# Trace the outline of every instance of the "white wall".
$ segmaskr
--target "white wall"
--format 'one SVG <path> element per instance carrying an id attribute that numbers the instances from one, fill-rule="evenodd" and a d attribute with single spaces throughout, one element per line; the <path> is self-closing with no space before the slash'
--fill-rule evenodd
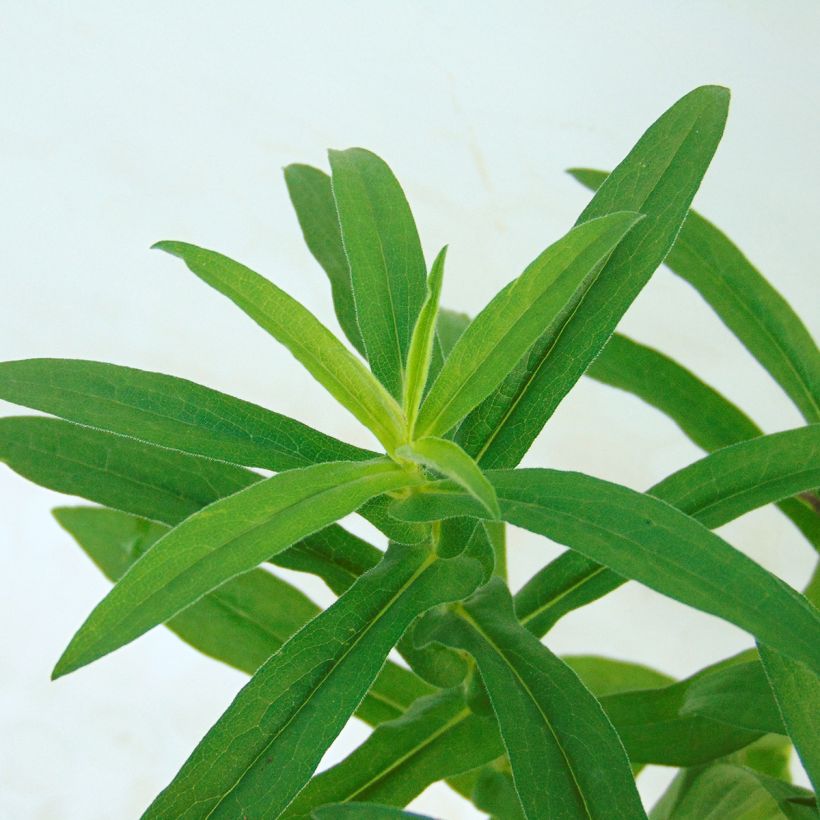
<path id="1" fill-rule="evenodd" d="M 734 93 L 728 130 L 696 204 L 735 238 L 807 320 L 817 326 L 820 107 L 818 103 L 820 8 L 813 0 L 801 2 L 421 2 L 67 3 L 2 0 L 0 7 L 0 359 L 51 356 L 94 358 L 182 375 L 303 419 L 331 433 L 365 444 L 369 440 L 270 338 L 171 258 L 147 250 L 161 237 L 190 240 L 228 253 L 264 272 L 336 328 L 323 276 L 303 246 L 280 172 L 292 160 L 323 165 L 325 147 L 368 146 L 391 162 L 413 205 L 428 257 L 450 242 L 444 302 L 474 312 L 540 250 L 569 227 L 588 195 L 561 171 L 571 165 L 613 166 L 657 115 L 684 93 L 702 82 L 729 85 Z M 47 513 L 64 499 L 0 471 L 0 656 L 2 660 L 0 715 L 0 817 L 90 819 L 136 817 L 243 683 L 242 676 L 199 656 L 162 629 L 55 685 L 48 682 L 51 665 L 107 584 Z M 641 489 L 699 456 L 672 424 L 628 396 L 585 381 L 563 405 L 528 457 L 528 463 L 579 469 Z M 680 676 L 751 643 L 740 631 L 632 585 L 565 620 L 550 636 L 550 645 L 561 652 L 597 652 L 648 663 Z M 798 414 L 686 285 L 661 270 L 622 323 L 627 332 L 677 357 L 745 408 L 770 432 L 799 424 Z M 763 509 L 724 529 L 724 537 L 795 585 L 805 581 L 813 560 L 806 546 L 778 513 Z M 511 548 L 512 580 L 517 586 L 558 551 L 542 540 L 516 531 Z M 413 806 L 447 818 L 477 816 L 443 787 L 435 787 Z M 652 769 L 641 778 L 643 792 L 653 800 L 669 773 Z M 366 732 L 355 724 L 330 752 L 335 760 Z M 330 599 L 317 584 L 307 585 L 324 603 Z"/>

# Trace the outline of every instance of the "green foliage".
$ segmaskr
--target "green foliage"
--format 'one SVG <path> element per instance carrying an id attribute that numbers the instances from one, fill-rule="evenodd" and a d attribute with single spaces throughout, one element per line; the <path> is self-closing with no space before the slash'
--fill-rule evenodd
<path id="1" fill-rule="evenodd" d="M 307 165 L 290 165 L 284 176 L 307 246 L 328 277 L 339 325 L 358 356 L 277 285 L 218 253 L 177 241 L 158 243 L 280 341 L 381 444 L 385 454 L 352 446 L 278 413 L 173 376 L 87 361 L 36 359 L 0 364 L 0 398 L 50 415 L 0 419 L 0 461 L 38 484 L 101 506 L 57 508 L 54 515 L 114 585 L 70 641 L 53 674 L 66 675 L 164 624 L 193 648 L 252 676 L 145 814 L 149 817 L 414 818 L 402 809 L 431 784 L 441 780 L 498 819 L 645 817 L 634 779 L 645 763 L 682 769 L 649 816 L 665 819 L 817 816 L 813 794 L 790 783 L 787 758 L 793 743 L 815 787 L 820 776 L 820 639 L 816 577 L 803 596 L 711 531 L 757 507 L 776 503 L 816 550 L 820 544 L 820 354 L 804 326 L 786 302 L 718 229 L 689 209 L 723 132 L 729 92 L 712 86 L 693 90 L 657 119 L 613 172 L 572 171 L 595 195 L 572 228 L 491 299 L 475 319 L 440 307 L 445 248 L 428 270 L 407 198 L 386 162 L 361 148 L 330 152 L 331 176 Z M 559 404 L 583 373 L 640 398 L 666 415 L 707 454 L 642 493 L 583 474 L 516 466 Z M 676 681 L 648 667 L 608 658 L 554 655 L 540 640 L 560 618 L 631 580 L 745 629 L 759 646 Z M 673 360 L 613 331 L 663 260 L 701 295 L 802 412 L 808 425 L 767 436 L 744 412 Z M 568 547 L 512 596 L 506 583 L 506 521 Z M 316 775 L 322 756 L 353 714 L 375 728 L 348 757 Z M 319 576 L 338 598 L 325 610 L 263 566 L 267 563 Z M 390 541 L 385 553 L 336 523 L 354 511 L 371 520 Z M 387 660 L 395 646 L 415 671 Z"/>

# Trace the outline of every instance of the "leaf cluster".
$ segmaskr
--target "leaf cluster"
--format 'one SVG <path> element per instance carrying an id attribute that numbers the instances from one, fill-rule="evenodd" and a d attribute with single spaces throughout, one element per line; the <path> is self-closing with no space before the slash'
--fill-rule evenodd
<path id="1" fill-rule="evenodd" d="M 645 818 L 634 780 L 646 763 L 681 769 L 651 818 L 809 817 L 817 813 L 813 794 L 791 783 L 786 760 L 793 744 L 816 788 L 820 774 L 818 582 L 801 594 L 729 544 L 713 530 L 762 505 L 777 504 L 816 551 L 820 541 L 820 355 L 797 315 L 725 235 L 689 208 L 723 133 L 729 92 L 709 85 L 688 93 L 652 124 L 612 173 L 583 169 L 570 172 L 595 193 L 573 227 L 538 255 L 472 319 L 440 307 L 447 248 L 427 267 L 411 209 L 386 162 L 362 148 L 330 152 L 330 175 L 307 165 L 290 165 L 284 176 L 307 246 L 327 275 L 344 342 L 276 284 L 227 256 L 181 241 L 156 244 L 231 301 L 287 349 L 374 437 L 375 450 L 357 448 L 286 416 L 179 378 L 92 361 L 40 359 L 0 363 L 0 398 L 48 414 L 0 419 L 0 460 L 33 482 L 96 504 L 56 509 L 55 517 L 115 585 L 79 628 L 55 666 L 55 678 L 75 671 L 164 624 L 191 646 L 252 676 L 145 814 L 145 818 L 411 818 L 403 808 L 430 784 L 443 780 L 495 818 Z M 517 466 L 563 398 L 584 374 L 639 397 L 670 417 L 707 454 L 642 493 L 580 473 Z M 757 647 L 677 681 L 646 667 L 603 657 L 557 657 L 542 639 L 561 618 L 630 580 L 736 625 L 754 637 Z M 614 332 L 623 315 L 662 263 L 692 285 L 802 412 L 806 426 L 768 435 L 719 392 L 661 353 Z M 506 582 L 506 522 L 568 547 L 513 596 Z M 375 727 L 366 741 L 341 762 L 316 775 L 322 756 L 353 714 Z M 323 579 L 338 599 L 324 611 L 265 567 L 266 563 L 310 573 Z M 356 511 L 383 532 L 390 544 L 384 552 L 338 525 Z M 407 665 L 387 660 L 396 647 Z"/>

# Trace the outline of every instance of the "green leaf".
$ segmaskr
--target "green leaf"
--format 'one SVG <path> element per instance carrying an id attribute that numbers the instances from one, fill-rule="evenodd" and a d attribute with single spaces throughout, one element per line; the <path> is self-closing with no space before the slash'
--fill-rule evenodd
<path id="1" fill-rule="evenodd" d="M 820 354 L 814 341 L 803 323 L 789 305 L 724 233 L 697 213 L 691 210 L 665 262 L 670 269 L 694 287 L 727 326 L 778 383 L 810 423 L 820 421 Z M 607 173 L 588 169 L 572 169 L 568 172 L 587 187 L 595 189 L 606 180 Z"/>
<path id="2" fill-rule="evenodd" d="M 399 719 L 379 725 L 363 743 L 341 762 L 314 777 L 283 814 L 285 818 L 307 817 L 312 808 L 330 802 L 362 800 L 403 807 L 432 784 L 447 777 L 465 772 L 483 764 L 503 753 L 504 749 L 494 720 L 474 714 L 466 704 L 461 690 L 449 689 L 421 698 Z"/>
<path id="3" fill-rule="evenodd" d="M 251 674 L 292 635 L 321 610 L 298 590 L 275 576 L 261 570 L 252 570 L 227 582 L 170 620 L 166 625 L 183 640 L 204 654 Z M 103 508 L 75 507 L 54 509 L 55 517 L 110 580 L 116 582 L 169 528 L 129 514 Z M 399 717 L 414 700 L 430 693 L 432 689 L 411 672 L 388 662 L 355 714 L 372 726 Z M 343 533 L 350 538 L 342 542 L 348 547 L 357 539 L 339 527 L 329 527 L 301 542 L 299 546 L 322 534 Z M 282 557 L 299 547 L 294 547 L 277 556 Z M 336 539 L 324 537 L 335 547 Z"/>
<path id="4" fill-rule="evenodd" d="M 415 420 L 428 379 L 436 335 L 436 330 L 439 305 L 447 247 L 445 246 L 434 261 L 427 283 L 428 292 L 412 334 L 407 360 L 407 372 L 404 387 L 403 407 L 407 418 L 408 429 L 413 429 Z"/>
<path id="5" fill-rule="evenodd" d="M 546 333 L 515 372 L 467 418 L 458 433 L 457 440 L 484 468 L 512 467 L 520 460 L 555 409 L 604 346 L 624 313 L 665 257 L 673 243 L 721 137 L 727 113 L 729 95 L 728 90 L 710 85 L 693 90 L 662 115 L 645 133 L 579 217 L 579 223 L 617 211 L 634 210 L 647 216 L 615 251 L 575 311 L 554 332 Z"/>
<path id="6" fill-rule="evenodd" d="M 251 486 L 192 515 L 157 542 L 144 558 L 132 567 L 83 624 L 59 660 L 52 676 L 56 678 L 75 670 L 128 643 L 174 615 L 226 581 L 257 566 L 276 553 L 358 508 L 371 496 L 411 485 L 415 479 L 390 462 L 332 462 L 279 474 Z"/>
<path id="7" fill-rule="evenodd" d="M 697 522 L 665 502 L 586 475 L 542 469 L 519 469 L 486 473 L 495 488 L 505 521 L 566 545 L 624 577 L 631 578 L 667 596 L 733 623 L 791 658 L 807 664 L 813 671 L 820 671 L 817 612 L 805 598 Z M 483 510 L 470 496 L 460 495 L 452 485 L 442 484 L 443 493 L 423 492 L 393 505 L 394 515 L 413 520 L 427 520 L 462 515 L 482 516 Z"/>
<path id="8" fill-rule="evenodd" d="M 716 391 L 680 365 L 657 351 L 622 336 L 615 334 L 585 374 L 609 385 L 632 393 L 667 415 L 699 447 L 711 451 L 763 435 L 762 430 L 738 408 Z M 820 516 L 812 505 L 813 499 L 797 498 L 781 501 L 778 505 L 803 533 L 816 549 L 820 549 Z"/>
<path id="9" fill-rule="evenodd" d="M 810 820 L 818 815 L 812 793 L 804 789 L 741 766 L 721 762 L 703 768 L 681 773 L 666 794 L 650 813 L 651 820 L 775 820 L 779 818 L 791 820 Z"/>
<path id="10" fill-rule="evenodd" d="M 476 808 L 487 813 L 495 820 L 524 820 L 524 815 L 509 771 L 501 771 L 492 766 L 487 766 L 480 769 L 471 797 Z"/>
<path id="11" fill-rule="evenodd" d="M 572 669 L 590 691 L 598 698 L 608 695 L 628 691 L 657 688 L 673 684 L 673 679 L 653 669 L 636 663 L 595 656 L 562 656 L 562 661 Z"/>
<path id="12" fill-rule="evenodd" d="M 518 278 L 502 289 L 467 327 L 450 353 L 420 409 L 415 429 L 416 437 L 445 434 L 502 383 L 507 374 L 542 334 L 556 331 L 577 306 L 613 250 L 641 217 L 634 212 L 613 213 L 575 228 L 536 258 Z"/>
<path id="13" fill-rule="evenodd" d="M 329 461 L 371 459 L 375 453 L 358 448 L 315 430 L 293 419 L 180 378 L 97 362 L 59 359 L 34 359 L 0 363 L 0 398 L 81 424 L 121 434 L 169 448 L 243 465 L 281 471 Z"/>
<path id="14" fill-rule="evenodd" d="M 163 241 L 153 246 L 182 259 L 193 273 L 229 298 L 290 351 L 325 388 L 363 424 L 371 430 L 388 451 L 392 450 L 403 437 L 405 423 L 400 407 L 351 352 L 303 306 L 271 282 L 244 266 L 218 253 L 181 242 Z"/>
<path id="15" fill-rule="evenodd" d="M 761 661 L 784 722 L 805 769 L 816 791 L 820 785 L 820 682 L 817 676 L 801 664 L 793 661 L 765 645 L 759 644 Z"/>
<path id="16" fill-rule="evenodd" d="M 494 489 L 475 462 L 454 442 L 444 439 L 432 437 L 425 437 L 403 446 L 396 451 L 397 456 L 425 466 L 457 482 L 482 504 L 487 512 L 496 520 L 501 516 Z"/>
<path id="17" fill-rule="evenodd" d="M 713 665 L 684 680 L 656 688 L 625 691 L 602 696 L 601 704 L 617 731 L 633 764 L 648 763 L 676 766 L 693 766 L 707 763 L 746 746 L 760 738 L 761 732 L 693 712 L 684 712 L 688 694 L 695 687 L 707 685 L 714 677 L 729 685 L 737 681 L 722 676 L 725 670 L 754 658 L 753 652 L 747 652 Z M 731 688 L 735 698 L 742 698 L 743 692 Z M 731 717 L 727 712 L 722 717 Z"/>
<path id="18" fill-rule="evenodd" d="M 464 332 L 470 323 L 470 317 L 466 314 L 442 308 L 439 312 L 437 326 L 437 337 L 440 343 L 443 355 L 448 356 L 458 340 Z"/>
<path id="19" fill-rule="evenodd" d="M 146 818 L 184 817 L 278 817 L 306 783 L 324 753 L 371 684 L 392 646 L 414 618 L 432 606 L 467 595 L 480 581 L 480 567 L 470 559 L 437 560 L 427 547 L 391 547 L 382 563 L 359 579 L 340 599 L 301 630 L 259 670 L 201 742 L 169 787 L 162 792 L 146 813 Z"/>
<path id="20" fill-rule="evenodd" d="M 362 355 L 366 355 L 357 319 L 350 277 L 350 271 L 342 242 L 339 220 L 333 195 L 330 177 L 319 169 L 304 164 L 291 164 L 284 169 L 286 185 L 306 243 L 310 251 L 327 275 L 331 285 L 334 308 L 341 327 L 347 338 Z"/>
<path id="21" fill-rule="evenodd" d="M 101 504 L 165 523 L 175 524 L 214 501 L 243 489 L 259 480 L 260 476 L 239 467 L 159 447 L 55 419 L 39 417 L 9 417 L 0 419 L 0 460 L 26 478 L 50 489 L 70 495 L 79 496 Z"/>
<path id="22" fill-rule="evenodd" d="M 341 234 L 348 263 L 357 318 L 368 360 L 375 375 L 395 398 L 401 399 L 406 359 L 412 331 L 426 294 L 426 267 L 415 223 L 403 191 L 388 165 L 373 153 L 360 148 L 353 148 L 343 151 L 329 151 L 332 174 L 332 188 L 341 227 Z"/>
<path id="23" fill-rule="evenodd" d="M 735 664 L 700 679 L 689 687 L 680 710 L 680 715 L 697 714 L 721 722 L 758 732 L 785 734 L 785 729 L 762 665 L 759 660 L 753 660 L 745 663 Z"/>
<path id="24" fill-rule="evenodd" d="M 368 803 L 347 803 L 327 806 L 314 810 L 310 816 L 316 820 L 360 820 L 364 815 L 371 820 L 408 820 L 433 820 L 427 816 L 404 811 L 400 809 Z"/>
<path id="25" fill-rule="evenodd" d="M 510 761 L 514 781 L 526 817 L 645 817 L 623 746 L 596 699 L 565 664 L 518 624 L 513 612 L 511 598 L 505 584 L 497 577 L 449 614 L 428 616 L 430 637 L 469 652 L 474 657 L 492 704 Z M 595 750 L 594 759 L 590 757 L 590 748 Z"/>
<path id="26" fill-rule="evenodd" d="M 820 423 L 754 439 L 721 449 L 670 476 L 654 486 L 649 493 L 691 514 L 708 527 L 714 528 L 733 520 L 746 512 L 771 502 L 820 485 Z"/>
<path id="27" fill-rule="evenodd" d="M 818 471 L 811 460 L 818 447 L 818 427 L 813 425 L 740 443 L 716 452 L 675 473 L 649 490 L 652 495 L 676 507 L 688 515 L 711 526 L 719 526 L 759 506 L 814 488 L 817 484 Z M 531 579 L 516 596 L 516 612 L 531 631 L 543 635 L 563 615 L 604 595 L 624 582 L 624 578 L 587 557 L 570 552 L 560 556 Z"/>

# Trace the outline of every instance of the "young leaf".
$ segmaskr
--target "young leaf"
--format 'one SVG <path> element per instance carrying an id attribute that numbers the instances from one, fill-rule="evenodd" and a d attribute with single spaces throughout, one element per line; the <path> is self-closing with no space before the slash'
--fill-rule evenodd
<path id="1" fill-rule="evenodd" d="M 412 485 L 414 478 L 388 461 L 328 463 L 278 474 L 200 510 L 164 536 L 120 581 L 83 624 L 59 660 L 52 676 L 56 678 L 75 670 L 120 647 L 167 620 L 227 580 L 249 570 L 303 538 L 360 507 L 370 496 Z"/>
<path id="2" fill-rule="evenodd" d="M 0 398 L 81 424 L 121 434 L 173 449 L 248 466 L 280 471 L 322 462 L 344 460 L 368 460 L 377 454 L 353 446 L 311 428 L 295 420 L 258 406 L 180 378 L 92 361 L 49 359 L 34 359 L 0 363 Z"/>
<path id="3" fill-rule="evenodd" d="M 437 337 L 441 347 L 443 356 L 447 358 L 458 340 L 464 332 L 470 323 L 470 317 L 466 314 L 442 308 L 439 313 L 437 325 Z"/>
<path id="4" fill-rule="evenodd" d="M 330 282 L 335 311 L 341 327 L 347 338 L 362 355 L 367 355 L 358 324 L 350 277 L 350 271 L 342 242 L 339 220 L 333 195 L 330 177 L 319 169 L 304 164 L 291 164 L 284 169 L 286 185 L 306 243 L 311 253 L 324 270 Z"/>
<path id="5" fill-rule="evenodd" d="M 820 421 L 820 354 L 814 341 L 803 323 L 789 305 L 724 233 L 697 213 L 691 210 L 665 262 L 670 269 L 694 287 L 728 327 L 765 368 L 790 397 L 809 423 Z M 588 169 L 572 169 L 568 172 L 587 187 L 595 189 L 605 181 L 607 173 Z"/>
<path id="6" fill-rule="evenodd" d="M 587 371 L 586 375 L 611 386 L 630 392 L 667 415 L 699 447 L 711 451 L 763 435 L 762 430 L 738 408 L 679 364 L 659 352 L 616 333 Z M 810 501 L 803 497 L 779 501 L 778 506 L 793 522 L 816 549 L 820 550 L 820 518 Z"/>
<path id="7" fill-rule="evenodd" d="M 353 354 L 303 306 L 271 282 L 244 266 L 218 253 L 185 243 L 164 241 L 153 246 L 182 259 L 192 272 L 233 301 L 256 322 L 284 345 L 331 394 L 363 424 L 371 430 L 388 451 L 392 450 L 403 437 L 405 423 L 401 409 L 396 402 Z"/>
<path id="8" fill-rule="evenodd" d="M 363 576 L 338 601 L 303 628 L 263 666 L 201 742 L 171 784 L 158 797 L 146 813 L 145 818 L 185 817 L 278 817 L 306 783 L 324 753 L 371 684 L 392 646 L 414 618 L 431 607 L 467 595 L 480 581 L 479 565 L 469 559 L 436 560 L 426 547 L 391 547 L 383 562 Z"/>
<path id="9" fill-rule="evenodd" d="M 444 439 L 432 437 L 425 437 L 403 446 L 396 451 L 397 456 L 428 467 L 457 482 L 482 504 L 487 512 L 495 519 L 501 517 L 494 489 L 475 462 L 454 442 Z"/>
<path id="10" fill-rule="evenodd" d="M 428 292 L 412 334 L 407 360 L 407 372 L 404 387 L 403 407 L 407 418 L 408 429 L 412 430 L 428 378 L 436 334 L 436 327 L 447 247 L 445 246 L 434 261 L 427 283 Z"/>
<path id="11" fill-rule="evenodd" d="M 598 702 L 565 664 L 516 622 L 508 589 L 500 579 L 494 579 L 471 598 L 457 607 L 454 613 L 433 616 L 428 636 L 469 652 L 474 656 L 492 704 L 509 758 L 515 785 L 526 817 L 535 820 L 547 817 L 645 817 L 624 749 Z"/>
<path id="12" fill-rule="evenodd" d="M 183 640 L 204 654 L 251 674 L 289 638 L 321 610 L 298 590 L 272 574 L 259 570 L 252 570 L 227 582 L 170 620 L 166 625 Z M 168 531 L 168 527 L 129 514 L 103 508 L 75 507 L 54 509 L 54 516 L 110 580 L 116 581 L 161 537 Z M 431 688 L 410 671 L 388 661 L 355 714 L 366 722 L 375 725 L 397 718 L 418 698 L 430 694 Z M 333 532 L 349 534 L 339 527 L 330 527 L 317 534 Z M 276 557 L 284 556 L 298 547 L 294 547 Z"/>
<path id="13" fill-rule="evenodd" d="M 456 343 L 422 404 L 415 427 L 416 437 L 445 434 L 498 386 L 509 372 L 542 334 L 552 332 L 563 323 L 576 307 L 598 274 L 603 263 L 622 239 L 641 218 L 634 211 L 611 214 L 576 227 L 536 258 L 518 278 L 500 291 L 469 325 Z"/>
<path id="14" fill-rule="evenodd" d="M 456 439 L 484 468 L 511 467 L 517 464 L 559 404 L 607 342 L 624 313 L 666 255 L 675 238 L 719 142 L 727 114 L 729 94 L 726 89 L 706 85 L 687 94 L 653 124 L 608 179 L 579 218 L 578 224 L 616 211 L 635 210 L 646 216 L 613 254 L 575 311 L 553 332 L 545 333 L 516 371 L 465 420 Z"/>
<path id="15" fill-rule="evenodd" d="M 520 469 L 488 472 L 487 476 L 495 487 L 504 520 L 571 547 L 589 559 L 604 564 L 621 576 L 633 579 L 665 595 L 737 625 L 789 657 L 802 662 L 815 672 L 820 671 L 820 652 L 817 639 L 820 618 L 805 598 L 697 522 L 663 501 L 587 475 L 540 469 Z M 394 505 L 394 514 L 413 520 L 428 520 L 461 515 L 482 515 L 482 507 L 445 482 L 442 493 L 424 492 Z"/>
<path id="16" fill-rule="evenodd" d="M 345 253 L 348 261 L 356 314 L 368 360 L 375 375 L 395 398 L 401 399 L 406 359 L 412 331 L 425 298 L 426 288 L 426 267 L 414 220 L 403 191 L 388 165 L 373 153 L 360 148 L 352 148 L 345 151 L 329 151 L 332 174 L 332 189 L 338 213 Z"/>
<path id="17" fill-rule="evenodd" d="M 648 492 L 709 526 L 719 526 L 759 506 L 814 488 L 818 482 L 818 470 L 811 461 L 817 449 L 819 436 L 817 424 L 809 427 L 761 437 L 720 450 L 683 469 L 651 488 Z M 528 582 L 516 596 L 516 611 L 528 629 L 542 636 L 563 615 L 600 597 L 624 583 L 625 578 L 582 555 L 569 551 L 549 564 Z"/>

